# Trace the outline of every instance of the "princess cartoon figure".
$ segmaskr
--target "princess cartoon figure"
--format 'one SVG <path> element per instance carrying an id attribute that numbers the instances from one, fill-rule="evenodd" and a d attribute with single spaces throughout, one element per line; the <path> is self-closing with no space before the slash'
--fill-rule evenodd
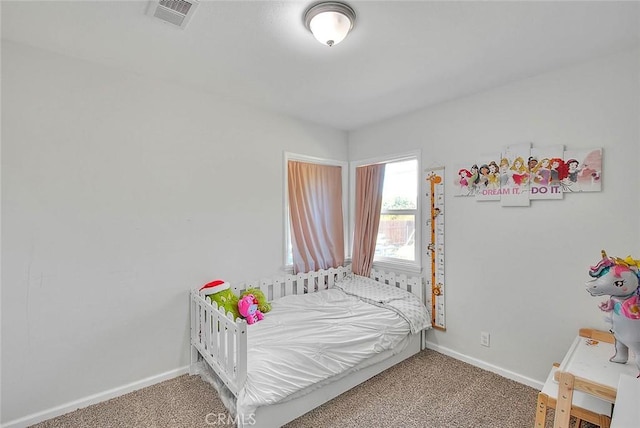
<path id="1" fill-rule="evenodd" d="M 551 175 L 550 184 L 558 184 L 568 176 L 568 167 L 561 158 L 550 158 L 550 173 Z"/>
<path id="2" fill-rule="evenodd" d="M 532 171 L 533 178 L 533 182 L 541 186 L 546 186 L 549 184 L 551 175 L 550 164 L 550 158 L 544 158 L 540 160 L 540 161 Z"/>
<path id="3" fill-rule="evenodd" d="M 571 159 L 566 162 L 567 170 L 567 177 L 563 181 L 564 187 L 570 191 L 582 191 L 579 181 L 579 177 L 583 174 L 584 167 L 579 167 L 579 161 L 575 159 Z"/>
<path id="4" fill-rule="evenodd" d="M 489 170 L 487 187 L 491 189 L 498 189 L 500 186 L 500 178 L 499 167 L 495 161 L 491 161 L 488 166 Z"/>
<path id="5" fill-rule="evenodd" d="M 512 172 L 513 170 L 512 177 L 513 183 L 517 186 L 521 186 L 526 184 L 529 176 L 527 166 L 526 166 L 522 157 L 517 157 L 514 161 L 510 169 Z"/>
<path id="6" fill-rule="evenodd" d="M 469 170 L 463 168 L 459 170 L 458 174 L 459 178 L 459 184 L 462 189 L 467 188 L 469 184 L 469 178 L 470 178 L 472 174 Z"/>
<path id="7" fill-rule="evenodd" d="M 475 194 L 477 191 L 477 189 L 479 181 L 479 169 L 476 163 L 470 168 L 471 175 L 468 180 L 469 195 L 470 194 Z"/>
<path id="8" fill-rule="evenodd" d="M 510 181 L 511 175 L 509 160 L 506 158 L 502 158 L 500 162 L 499 170 L 500 178 L 500 186 L 502 187 L 506 187 Z"/>
<path id="9" fill-rule="evenodd" d="M 580 162 L 575 159 L 571 159 L 566 162 L 568 167 L 567 172 L 567 176 L 569 181 L 573 183 L 577 183 L 579 175 L 581 175 L 582 171 L 583 168 L 579 168 L 579 163 Z"/>
<path id="10" fill-rule="evenodd" d="M 483 188 L 484 188 L 488 187 L 490 170 L 488 165 L 486 164 L 482 164 L 479 169 L 479 181 L 478 185 Z"/>

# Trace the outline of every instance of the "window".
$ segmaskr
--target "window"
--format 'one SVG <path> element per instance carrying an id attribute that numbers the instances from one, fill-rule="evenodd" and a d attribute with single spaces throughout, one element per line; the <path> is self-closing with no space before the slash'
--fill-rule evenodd
<path id="1" fill-rule="evenodd" d="M 386 163 L 381 214 L 374 261 L 389 258 L 394 258 L 413 262 L 416 260 L 415 231 L 417 222 L 418 206 L 417 175 L 417 159 L 411 159 Z"/>
<path id="2" fill-rule="evenodd" d="M 363 165 L 375 163 L 385 163 L 385 169 L 381 213 L 374 256 L 374 264 L 401 264 L 407 267 L 420 268 L 420 240 L 419 159 L 419 152 L 406 155 L 392 158 L 371 160 L 354 163 L 353 168 Z M 352 182 L 352 189 L 356 186 Z"/>

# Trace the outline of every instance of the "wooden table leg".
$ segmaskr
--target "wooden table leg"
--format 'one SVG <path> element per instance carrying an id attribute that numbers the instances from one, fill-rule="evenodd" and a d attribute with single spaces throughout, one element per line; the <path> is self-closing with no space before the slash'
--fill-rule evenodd
<path id="1" fill-rule="evenodd" d="M 565 372 L 559 372 L 559 383 L 558 396 L 556 406 L 554 422 L 554 428 L 569 428 L 571 413 L 571 409 L 575 378 L 571 373 Z"/>
<path id="2" fill-rule="evenodd" d="M 538 396 L 536 409 L 535 428 L 543 428 L 545 427 L 548 402 L 549 397 L 545 393 L 539 392 Z"/>
<path id="3" fill-rule="evenodd" d="M 600 421 L 599 426 L 602 428 L 610 428 L 611 420 L 611 418 L 606 415 L 600 415 Z"/>

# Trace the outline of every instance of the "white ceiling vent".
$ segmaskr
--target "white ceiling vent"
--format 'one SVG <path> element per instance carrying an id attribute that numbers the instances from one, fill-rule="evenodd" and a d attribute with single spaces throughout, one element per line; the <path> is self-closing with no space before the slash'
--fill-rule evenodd
<path id="1" fill-rule="evenodd" d="M 185 28 L 195 11 L 199 3 L 199 0 L 151 0 L 147 12 L 148 15 L 152 16 L 181 28 Z"/>

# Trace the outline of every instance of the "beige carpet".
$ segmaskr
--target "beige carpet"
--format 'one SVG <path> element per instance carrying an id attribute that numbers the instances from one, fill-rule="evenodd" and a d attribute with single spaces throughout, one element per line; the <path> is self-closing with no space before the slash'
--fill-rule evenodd
<path id="1" fill-rule="evenodd" d="M 537 391 L 531 388 L 427 349 L 286 425 L 286 428 L 400 427 L 439 428 L 467 427 L 528 428 L 534 425 Z M 187 427 L 233 426 L 226 423 L 224 406 L 211 386 L 198 377 L 186 375 L 37 424 L 37 428 L 62 427 Z M 553 425 L 553 411 L 549 410 L 547 428 Z"/>

